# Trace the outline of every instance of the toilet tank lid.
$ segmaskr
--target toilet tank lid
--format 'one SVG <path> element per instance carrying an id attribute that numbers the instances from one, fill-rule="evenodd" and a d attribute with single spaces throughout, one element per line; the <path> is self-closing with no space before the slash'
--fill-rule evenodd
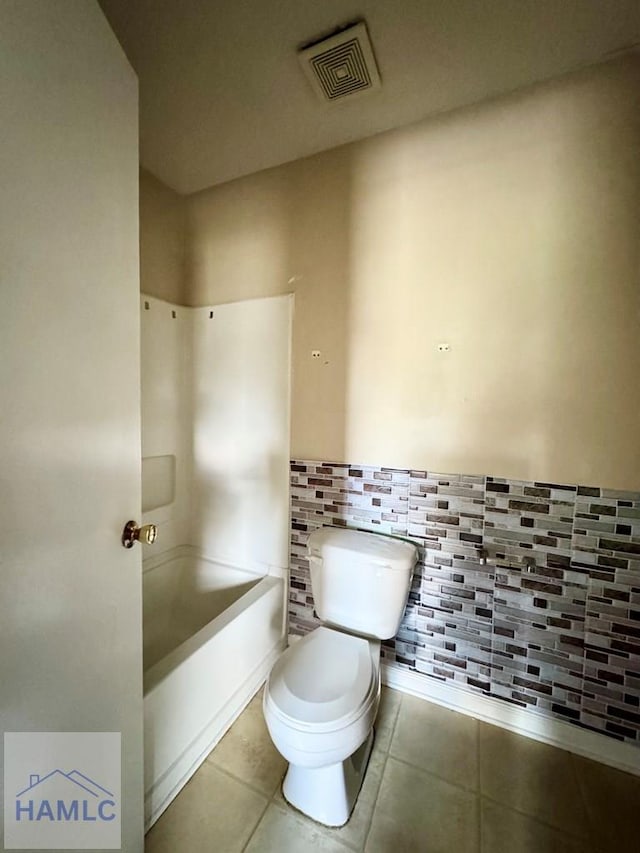
<path id="1" fill-rule="evenodd" d="M 344 557 L 360 562 L 364 561 L 398 570 L 412 569 L 419 555 L 416 546 L 407 541 L 376 533 L 371 533 L 343 528 L 325 527 L 314 531 L 309 536 L 307 545 L 310 556 L 321 557 L 331 551 L 342 552 Z"/>

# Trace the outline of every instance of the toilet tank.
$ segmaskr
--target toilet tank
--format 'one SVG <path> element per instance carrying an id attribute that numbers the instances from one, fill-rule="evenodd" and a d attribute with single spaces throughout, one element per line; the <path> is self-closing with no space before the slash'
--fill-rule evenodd
<path id="1" fill-rule="evenodd" d="M 344 628 L 360 635 L 387 640 L 395 635 L 399 628 L 407 601 L 413 571 L 418 555 L 416 547 L 409 542 L 382 535 L 339 528 L 322 528 L 311 533 L 308 540 L 308 549 L 313 597 L 318 617 L 327 624 Z"/>

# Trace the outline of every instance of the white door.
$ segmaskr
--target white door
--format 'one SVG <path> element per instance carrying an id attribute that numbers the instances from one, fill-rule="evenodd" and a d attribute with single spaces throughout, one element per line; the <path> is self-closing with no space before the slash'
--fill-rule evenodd
<path id="1" fill-rule="evenodd" d="M 97 4 L 91 0 L 2 0 L 0 7 L 0 721 L 4 732 L 122 732 L 122 849 L 130 853 L 143 850 L 141 592 L 140 545 L 127 552 L 119 542 L 124 522 L 140 517 L 137 81 Z"/>

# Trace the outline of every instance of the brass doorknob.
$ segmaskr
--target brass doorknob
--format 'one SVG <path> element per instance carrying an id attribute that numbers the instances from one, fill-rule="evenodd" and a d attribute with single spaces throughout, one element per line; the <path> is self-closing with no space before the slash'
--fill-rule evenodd
<path id="1" fill-rule="evenodd" d="M 149 524 L 138 526 L 134 520 L 130 520 L 125 525 L 122 536 L 122 543 L 125 548 L 131 548 L 138 541 L 144 544 L 151 545 L 157 540 L 157 526 L 154 524 Z"/>

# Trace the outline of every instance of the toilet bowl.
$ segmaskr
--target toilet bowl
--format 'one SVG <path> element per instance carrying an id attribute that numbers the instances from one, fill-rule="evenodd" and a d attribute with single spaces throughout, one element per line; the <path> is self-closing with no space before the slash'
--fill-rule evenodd
<path id="1" fill-rule="evenodd" d="M 289 803 L 321 823 L 331 826 L 341 826 L 348 820 L 363 780 L 373 741 L 373 726 L 379 705 L 380 689 L 379 661 L 380 641 L 353 636 L 327 627 L 319 627 L 289 648 L 278 660 L 268 679 L 263 698 L 264 717 L 274 745 L 290 764 L 283 786 L 283 794 Z"/>
<path id="2" fill-rule="evenodd" d="M 339 827 L 348 821 L 363 781 L 373 743 L 373 728 L 380 700 L 380 641 L 398 633 L 418 552 L 409 541 L 342 528 L 324 528 L 310 533 L 308 544 L 311 581 L 316 611 L 323 624 L 291 646 L 275 663 L 266 683 L 263 700 L 264 717 L 274 745 L 290 764 L 283 783 L 283 795 L 290 804 L 322 824 Z"/>

